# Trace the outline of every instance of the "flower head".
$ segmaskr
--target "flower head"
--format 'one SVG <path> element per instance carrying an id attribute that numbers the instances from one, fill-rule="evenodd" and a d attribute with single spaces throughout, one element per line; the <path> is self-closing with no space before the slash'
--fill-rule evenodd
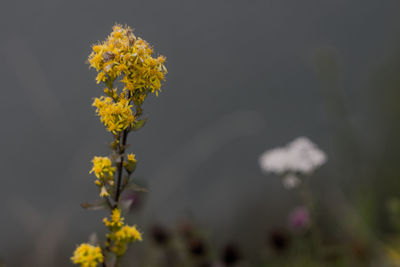
<path id="1" fill-rule="evenodd" d="M 97 107 L 96 112 L 99 117 L 100 115 L 100 120 L 106 127 L 109 132 L 116 134 L 124 130 L 133 125 L 135 118 L 133 114 L 132 107 L 133 106 L 129 104 L 129 100 L 124 97 L 120 97 L 116 103 L 111 97 L 100 96 L 102 97 L 94 99 L 93 106 Z"/>
<path id="2" fill-rule="evenodd" d="M 303 230 L 309 227 L 311 223 L 310 216 L 308 209 L 304 207 L 298 207 L 291 212 L 289 216 L 289 220 L 290 226 L 294 229 L 299 230 Z"/>
<path id="3" fill-rule="evenodd" d="M 118 240 L 126 240 L 127 242 L 142 241 L 142 237 L 140 232 L 137 230 L 136 226 L 132 226 L 124 225 L 119 231 L 115 232 L 115 239 Z"/>
<path id="4" fill-rule="evenodd" d="M 141 105 L 148 93 L 153 93 L 158 94 L 161 88 L 161 83 L 165 78 L 167 71 L 164 65 L 165 61 L 165 57 L 161 56 L 157 57 L 153 57 L 153 49 L 146 41 L 134 35 L 132 30 L 129 26 L 113 25 L 113 30 L 104 42 L 94 45 L 88 60 L 91 67 L 95 68 L 98 72 L 96 79 L 97 82 L 113 82 L 117 77 L 121 76 L 121 82 L 125 85 L 124 90 L 131 92 L 134 97 L 134 101 Z"/>
<path id="5" fill-rule="evenodd" d="M 116 168 L 112 167 L 112 163 L 109 157 L 101 157 L 95 156 L 92 161 L 93 165 L 92 170 L 91 168 L 90 173 L 94 173 L 97 178 L 103 181 L 108 180 L 113 178 Z"/>
<path id="6" fill-rule="evenodd" d="M 124 166 L 126 170 L 130 173 L 133 172 L 136 166 L 136 162 L 137 162 L 135 158 L 135 154 L 131 154 L 133 153 L 127 155 L 127 160 L 128 161 L 124 162 Z"/>
<path id="7" fill-rule="evenodd" d="M 142 237 L 140 232 L 136 229 L 136 226 L 131 226 L 125 225 L 120 229 L 108 235 L 108 237 L 113 243 L 113 247 L 112 245 L 111 249 L 116 255 L 120 256 L 124 254 L 127 248 L 127 243 L 132 243 L 136 241 L 142 241 Z"/>
<path id="8" fill-rule="evenodd" d="M 106 226 L 110 228 L 110 233 L 106 235 L 109 241 L 110 241 L 111 249 L 117 256 L 122 256 L 125 252 L 127 248 L 127 244 L 137 241 L 142 241 L 141 233 L 137 230 L 136 226 L 129 226 L 124 224 L 124 219 L 121 215 L 121 211 L 117 208 L 112 211 L 111 220 L 109 220 L 106 218 L 103 220 Z"/>
<path id="9" fill-rule="evenodd" d="M 79 264 L 83 267 L 94 267 L 98 266 L 98 264 L 103 262 L 104 258 L 100 247 L 98 246 L 93 246 L 89 244 L 85 243 L 84 243 L 80 245 L 79 245 L 74 252 L 72 258 L 71 256 L 71 261 L 75 264 Z"/>
<path id="10" fill-rule="evenodd" d="M 108 218 L 104 218 L 103 221 L 106 226 L 112 228 L 117 228 L 122 227 L 124 219 L 125 218 L 121 217 L 121 211 L 117 208 L 116 208 L 112 210 L 111 219 L 112 220 L 108 220 Z"/>
<path id="11" fill-rule="evenodd" d="M 262 154 L 259 160 L 260 165 L 263 171 L 268 172 L 272 172 L 277 174 L 281 174 L 287 172 L 291 172 L 305 174 L 309 174 L 325 163 L 327 159 L 326 154 L 307 138 L 305 137 L 300 137 L 283 147 L 269 150 Z"/>
<path id="12" fill-rule="evenodd" d="M 135 156 L 136 155 L 131 153 L 127 155 L 127 157 L 128 161 L 132 162 L 136 162 Z"/>

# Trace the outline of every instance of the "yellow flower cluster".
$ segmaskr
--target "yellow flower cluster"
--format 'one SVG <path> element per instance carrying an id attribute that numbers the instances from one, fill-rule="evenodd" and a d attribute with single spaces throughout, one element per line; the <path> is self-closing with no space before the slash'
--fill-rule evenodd
<path id="1" fill-rule="evenodd" d="M 108 245 L 111 245 L 111 251 L 115 253 L 117 256 L 121 256 L 125 253 L 127 248 L 127 244 L 137 241 L 142 241 L 141 233 L 137 230 L 136 226 L 132 226 L 124 225 L 124 218 L 121 217 L 121 213 L 119 209 L 113 209 L 111 217 L 111 221 L 106 218 L 103 220 L 106 226 L 110 228 L 110 233 L 106 235 L 109 241 Z"/>
<path id="2" fill-rule="evenodd" d="M 115 167 L 112 167 L 112 163 L 109 157 L 101 157 L 95 156 L 92 161 L 93 165 L 92 169 L 91 169 L 90 173 L 94 173 L 97 178 L 101 180 L 108 180 L 113 178 L 114 173 L 116 169 Z"/>
<path id="3" fill-rule="evenodd" d="M 73 256 L 71 257 L 71 261 L 75 264 L 80 264 L 81 267 L 94 267 L 98 266 L 98 264 L 103 262 L 104 258 L 100 247 L 98 246 L 93 246 L 89 244 L 85 243 L 84 243 L 79 246 L 78 246 L 74 252 Z"/>
<path id="4" fill-rule="evenodd" d="M 93 105 L 97 108 L 96 112 L 100 117 L 101 122 L 106 126 L 107 130 L 115 134 L 124 130 L 133 125 L 135 118 L 132 111 L 132 105 L 129 104 L 129 100 L 125 98 L 123 94 L 116 103 L 113 98 L 109 97 L 102 96 L 99 98 L 95 98 Z"/>
<path id="5" fill-rule="evenodd" d="M 94 157 L 92 161 L 93 165 L 92 170 L 91 168 L 90 173 L 94 173 L 97 178 L 98 178 L 95 182 L 101 189 L 100 195 L 101 197 L 105 197 L 109 196 L 109 194 L 106 187 L 106 184 L 113 186 L 114 182 L 113 178 L 116 168 L 112 166 L 112 163 L 109 157 L 96 157 L 98 156 Z"/>
<path id="6" fill-rule="evenodd" d="M 127 155 L 127 158 L 129 162 L 135 162 L 136 164 L 135 154 L 130 153 L 130 154 Z"/>
<path id="7" fill-rule="evenodd" d="M 106 226 L 113 229 L 122 227 L 124 223 L 123 224 L 124 219 L 125 218 L 121 217 L 121 211 L 117 208 L 116 208 L 112 210 L 111 219 L 110 221 L 108 218 L 104 218 L 103 221 Z"/>
<path id="8" fill-rule="evenodd" d="M 161 83 L 165 78 L 167 71 L 164 65 L 165 61 L 165 57 L 161 56 L 157 57 L 153 57 L 153 50 L 148 43 L 144 40 L 135 36 L 132 30 L 128 25 L 124 27 L 118 24 L 113 27 L 113 31 L 104 42 L 94 45 L 88 60 L 91 67 L 95 68 L 98 72 L 96 79 L 97 83 L 104 82 L 111 85 L 117 77 L 121 76 L 121 82 L 125 85 L 124 90 L 131 92 L 130 96 L 133 97 L 134 102 L 140 105 L 144 100 L 149 92 L 158 94 L 161 87 Z"/>
<path id="9" fill-rule="evenodd" d="M 142 241 L 142 238 L 140 233 L 136 228 L 136 226 L 130 226 L 126 225 L 124 226 L 114 234 L 115 239 L 120 241 L 122 240 L 126 240 L 126 242 L 131 242 L 138 241 L 136 240 Z"/>

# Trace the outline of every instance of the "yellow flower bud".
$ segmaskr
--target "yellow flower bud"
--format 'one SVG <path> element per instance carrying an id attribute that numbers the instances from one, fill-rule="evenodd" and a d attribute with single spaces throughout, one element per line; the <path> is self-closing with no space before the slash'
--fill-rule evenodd
<path id="1" fill-rule="evenodd" d="M 127 156 L 127 160 L 128 161 L 124 162 L 124 166 L 126 170 L 130 173 L 134 171 L 136 166 L 136 162 L 137 162 L 135 158 L 135 154 L 128 154 Z"/>

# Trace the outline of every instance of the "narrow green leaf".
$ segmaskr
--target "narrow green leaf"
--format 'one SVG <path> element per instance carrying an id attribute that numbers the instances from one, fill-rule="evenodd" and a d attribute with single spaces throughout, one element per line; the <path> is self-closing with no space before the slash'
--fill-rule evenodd
<path id="1" fill-rule="evenodd" d="M 121 200 L 120 203 L 120 207 L 123 213 L 127 213 L 129 210 L 134 201 L 133 199 L 128 199 L 126 200 Z"/>
<path id="2" fill-rule="evenodd" d="M 132 129 L 133 131 L 137 131 L 141 129 L 146 123 L 147 122 L 147 118 L 143 118 L 145 119 L 142 119 L 136 122 L 133 127 Z"/>
<path id="3" fill-rule="evenodd" d="M 129 183 L 126 185 L 126 189 L 129 190 L 139 192 L 148 192 L 148 189 L 145 188 L 140 185 L 133 183 Z"/>
<path id="4" fill-rule="evenodd" d="M 102 199 L 100 200 L 96 200 L 92 202 L 84 203 L 81 204 L 81 207 L 85 209 L 92 210 L 98 210 L 107 209 L 108 207 L 107 201 Z"/>

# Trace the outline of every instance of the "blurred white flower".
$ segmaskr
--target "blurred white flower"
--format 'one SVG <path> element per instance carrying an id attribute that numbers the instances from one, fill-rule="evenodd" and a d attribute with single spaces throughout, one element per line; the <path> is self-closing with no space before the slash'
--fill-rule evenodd
<path id="1" fill-rule="evenodd" d="M 289 174 L 285 176 L 282 181 L 283 185 L 286 189 L 292 189 L 298 187 L 300 185 L 301 181 L 296 175 L 292 174 Z"/>
<path id="2" fill-rule="evenodd" d="M 261 168 L 264 172 L 270 172 L 278 174 L 291 173 L 289 172 L 304 174 L 309 174 L 326 162 L 327 158 L 326 154 L 307 138 L 305 137 L 299 137 L 283 147 L 272 149 L 265 152 L 260 156 L 259 161 Z"/>

